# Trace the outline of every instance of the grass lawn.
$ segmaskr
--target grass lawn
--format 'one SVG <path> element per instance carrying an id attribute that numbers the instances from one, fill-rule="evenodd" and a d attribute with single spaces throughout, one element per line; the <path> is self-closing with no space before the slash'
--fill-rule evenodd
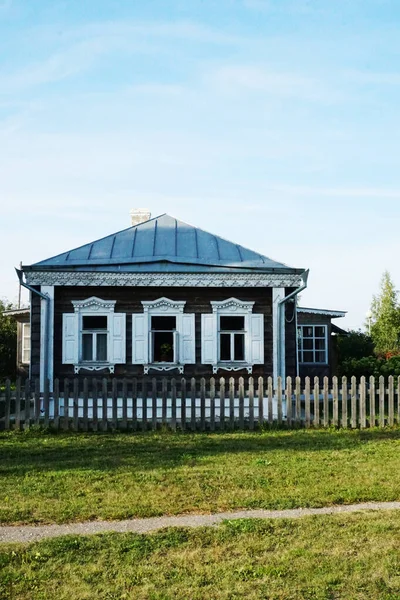
<path id="1" fill-rule="evenodd" d="M 173 433 L 125 434 L 84 434 L 4 433 L 0 435 L 0 523 L 37 523 L 64 522 L 92 519 L 121 519 L 193 512 L 214 512 L 244 508 L 277 508 L 312 507 L 372 500 L 400 500 L 400 429 L 389 430 L 349 431 L 273 431 L 258 433 L 192 434 Z"/>
<path id="2" fill-rule="evenodd" d="M 398 513 L 387 512 L 316 517 L 281 521 L 246 520 L 224 523 L 217 528 L 204 528 L 196 530 L 170 529 L 153 534 L 112 534 L 83 537 L 70 536 L 28 545 L 1 546 L 0 551 L 0 598 L 5 599 L 48 600 L 107 599 L 168 599 L 181 600 L 211 599 L 216 600 L 240 598 L 253 599 L 315 600 L 342 599 L 397 600 L 400 596 L 400 522 Z"/>

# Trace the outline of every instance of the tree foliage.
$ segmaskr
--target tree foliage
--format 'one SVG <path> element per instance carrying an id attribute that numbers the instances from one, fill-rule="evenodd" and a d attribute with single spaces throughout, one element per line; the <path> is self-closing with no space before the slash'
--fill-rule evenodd
<path id="1" fill-rule="evenodd" d="M 13 318 L 5 315 L 4 311 L 8 310 L 13 308 L 12 304 L 6 301 L 0 299 L 0 379 L 10 378 L 14 379 L 16 375 L 16 363 L 17 341 L 17 323 Z"/>
<path id="2" fill-rule="evenodd" d="M 373 297 L 371 308 L 371 335 L 375 348 L 375 353 L 379 356 L 389 357 L 400 353 L 400 312 L 399 295 L 390 276 L 389 272 L 386 271 L 383 275 L 379 294 Z"/>
<path id="3" fill-rule="evenodd" d="M 361 359 L 365 357 L 374 356 L 374 344 L 372 338 L 367 334 L 359 330 L 352 330 L 346 335 L 341 335 L 337 337 L 338 358 L 339 364 L 343 363 L 344 361 Z"/>

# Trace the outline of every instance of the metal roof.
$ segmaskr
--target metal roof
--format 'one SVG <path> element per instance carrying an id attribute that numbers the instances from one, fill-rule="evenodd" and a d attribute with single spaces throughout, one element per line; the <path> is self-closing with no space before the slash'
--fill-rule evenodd
<path id="1" fill-rule="evenodd" d="M 254 270 L 267 272 L 276 271 L 301 273 L 304 269 L 294 269 L 235 243 L 230 242 L 222 238 L 187 224 L 165 214 L 129 228 L 27 267 L 22 267 L 26 270 L 58 269 L 123 271 L 150 270 L 209 271 Z"/>
<path id="2" fill-rule="evenodd" d="M 298 313 L 307 314 L 313 314 L 327 316 L 333 318 L 338 318 L 345 317 L 347 313 L 347 311 L 342 311 L 326 309 L 309 308 L 303 307 L 298 307 L 297 310 Z"/>

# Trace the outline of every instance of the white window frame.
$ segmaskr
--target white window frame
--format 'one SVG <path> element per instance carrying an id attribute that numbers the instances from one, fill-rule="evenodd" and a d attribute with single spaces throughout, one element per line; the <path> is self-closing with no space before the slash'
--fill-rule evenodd
<path id="1" fill-rule="evenodd" d="M 142 301 L 144 311 L 142 316 L 137 314 L 133 315 L 133 321 L 137 316 L 143 317 L 142 326 L 144 335 L 142 353 L 142 361 L 135 360 L 135 337 L 134 324 L 132 329 L 133 359 L 134 364 L 143 364 L 144 374 L 148 374 L 149 370 L 164 371 L 169 371 L 177 369 L 180 374 L 184 374 L 184 368 L 185 364 L 195 364 L 195 321 L 194 314 L 188 314 L 183 312 L 187 301 L 171 300 L 167 298 L 163 297 L 153 301 Z M 173 362 L 159 362 L 155 363 L 152 358 L 153 356 L 153 331 L 151 327 L 151 323 L 152 317 L 161 317 L 163 316 L 171 316 L 176 318 L 176 329 L 174 333 L 174 358 Z M 191 332 L 189 335 L 192 352 L 189 352 L 190 356 L 185 358 L 184 345 L 187 340 L 185 336 L 185 328 L 188 324 Z"/>
<path id="2" fill-rule="evenodd" d="M 21 363 L 28 365 L 30 364 L 31 344 L 31 326 L 29 322 L 21 323 Z M 24 355 L 27 350 L 29 356 L 28 360 L 24 360 Z M 29 328 L 29 336 L 25 336 L 25 331 L 28 326 Z"/>
<path id="3" fill-rule="evenodd" d="M 63 364 L 73 364 L 75 374 L 79 373 L 81 369 L 92 371 L 99 371 L 107 368 L 110 373 L 114 373 L 115 368 L 115 364 L 122 364 L 126 362 L 125 349 L 125 313 L 115 313 L 116 300 L 103 300 L 96 297 L 92 297 L 84 300 L 72 301 L 75 313 L 64 313 L 63 318 Z M 107 331 L 102 331 L 99 333 L 107 333 L 107 359 L 103 361 L 94 360 L 86 361 L 82 360 L 83 347 L 83 318 L 87 316 L 92 316 L 107 317 Z M 66 352 L 65 347 L 66 327 L 67 319 L 70 319 L 71 335 L 73 340 L 72 347 L 69 347 L 68 357 L 65 356 Z M 117 332 L 116 318 L 119 329 Z M 116 350 L 117 344 L 119 345 L 119 351 Z"/>
<path id="4" fill-rule="evenodd" d="M 298 348 L 297 348 L 299 364 L 306 365 L 310 365 L 325 366 L 329 364 L 328 334 L 328 324 L 317 324 L 311 323 L 309 324 L 298 324 Z M 325 343 L 325 350 L 316 349 L 315 345 L 315 341 L 320 339 L 324 339 Z M 321 361 L 316 362 L 315 357 L 316 352 L 325 352 L 325 362 L 319 362 Z M 313 349 L 304 349 L 303 344 L 304 339 L 311 340 L 313 341 Z M 312 337 L 308 337 L 304 338 L 303 332 L 303 328 L 313 328 L 313 333 Z M 313 352 L 313 362 L 303 360 L 304 352 Z M 315 329 L 318 327 L 324 328 L 324 336 L 315 337 Z"/>
<path id="5" fill-rule="evenodd" d="M 248 320 L 245 315 L 236 314 L 232 315 L 218 313 L 218 334 L 217 332 L 218 340 L 218 363 L 222 365 L 236 363 L 242 365 L 247 365 L 246 356 L 246 351 L 248 348 L 248 344 L 246 344 L 246 339 L 249 333 L 246 327 L 246 324 L 248 327 Z M 230 335 L 230 350 L 231 356 L 234 356 L 234 342 L 235 334 L 240 334 L 244 336 L 244 356 L 243 360 L 235 360 L 234 358 L 229 360 L 225 360 L 221 359 L 221 335 Z M 244 319 L 244 329 L 235 331 L 225 331 L 221 329 L 221 317 L 226 317 L 231 316 L 242 318 Z"/>
<path id="6" fill-rule="evenodd" d="M 216 329 L 214 342 L 216 345 L 214 352 L 215 362 L 211 363 L 213 368 L 213 374 L 216 374 L 219 370 L 234 371 L 239 371 L 245 368 L 250 375 L 252 373 L 254 364 L 264 364 L 264 322 L 262 314 L 253 315 L 253 310 L 255 302 L 242 301 L 235 298 L 231 298 L 223 301 L 211 301 L 212 310 L 212 314 L 214 321 L 214 326 Z M 244 335 L 245 339 L 244 348 L 244 361 L 221 361 L 220 356 L 221 349 L 220 344 L 221 335 L 220 320 L 221 316 L 233 316 L 244 317 Z M 261 340 L 259 356 L 257 360 L 252 357 L 252 337 L 253 319 L 260 319 L 258 324 L 261 329 Z M 205 325 L 205 318 L 212 315 L 203 315 L 202 329 Z M 205 338 L 203 337 L 202 344 L 205 345 Z"/>

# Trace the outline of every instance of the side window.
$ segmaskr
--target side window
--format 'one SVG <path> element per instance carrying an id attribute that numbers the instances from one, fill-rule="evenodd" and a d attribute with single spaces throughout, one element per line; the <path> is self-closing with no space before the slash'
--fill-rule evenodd
<path id="1" fill-rule="evenodd" d="M 31 336 L 30 323 L 21 323 L 22 329 L 22 364 L 30 364 L 30 346 Z"/>
<path id="2" fill-rule="evenodd" d="M 298 325 L 298 353 L 299 363 L 318 364 L 327 364 L 328 360 L 327 327 L 326 325 Z"/>

